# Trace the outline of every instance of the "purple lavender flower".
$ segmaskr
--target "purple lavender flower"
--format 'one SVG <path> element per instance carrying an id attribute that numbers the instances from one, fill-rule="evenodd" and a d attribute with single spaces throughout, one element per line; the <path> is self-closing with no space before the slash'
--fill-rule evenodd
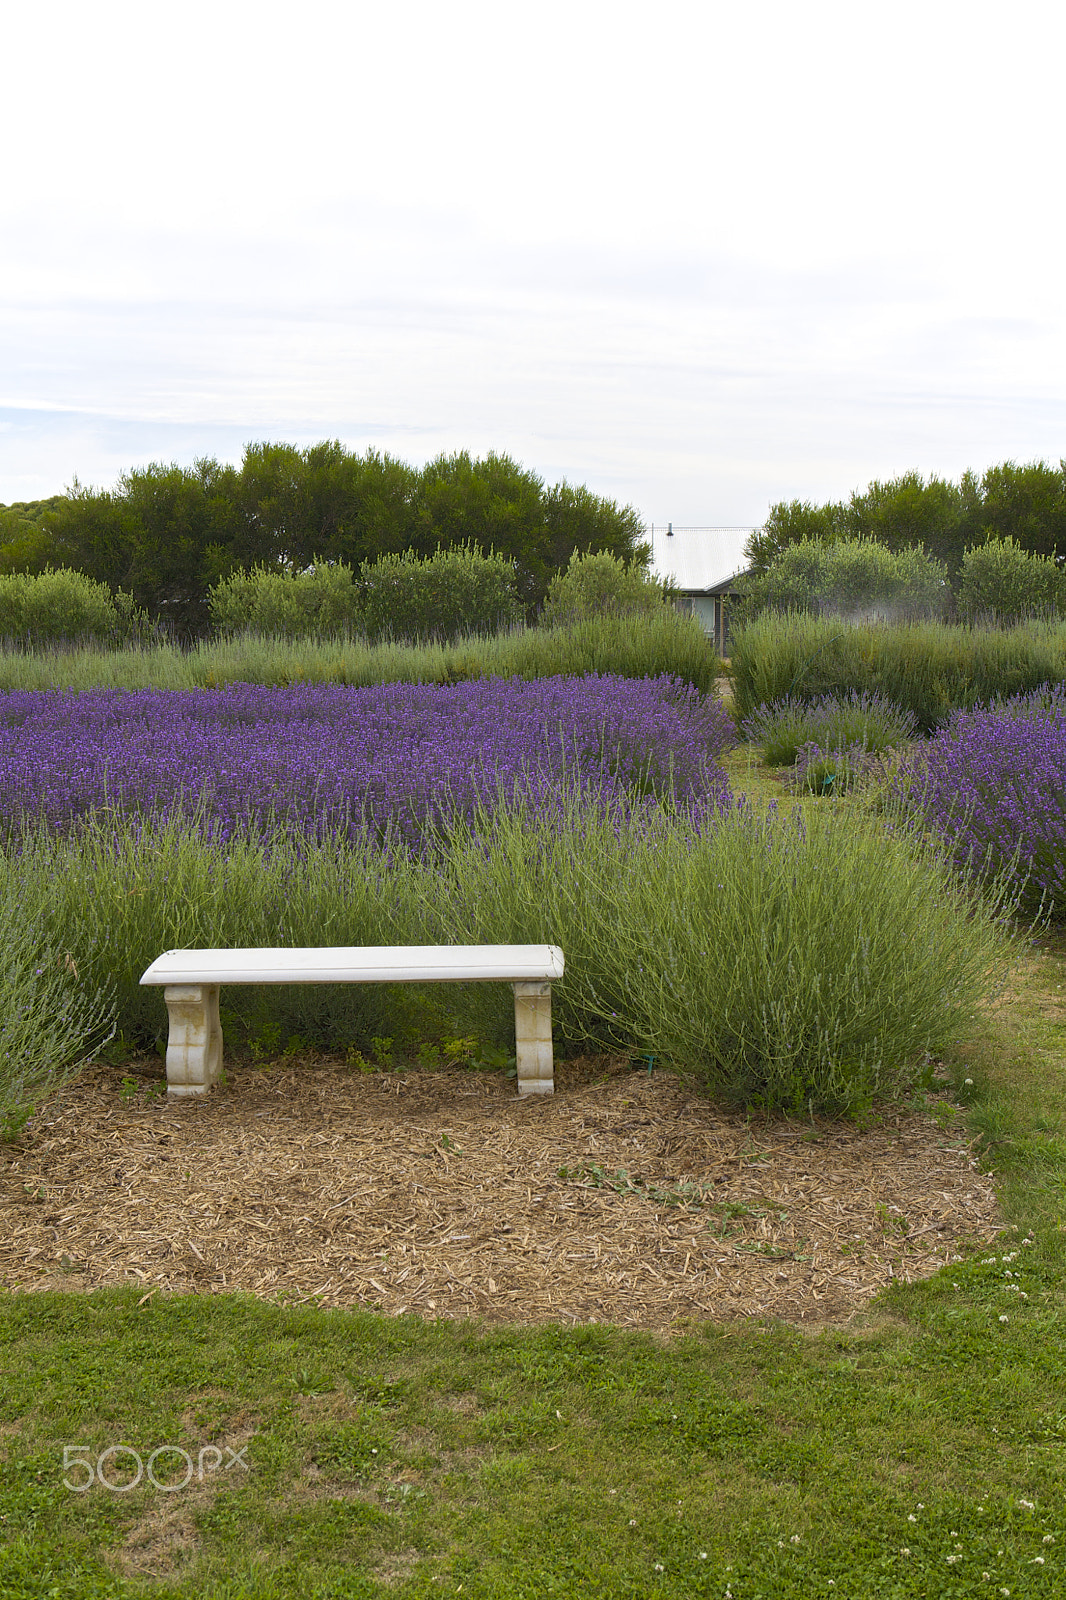
<path id="1" fill-rule="evenodd" d="M 1066 693 L 1060 688 L 1046 689 L 986 708 L 953 712 L 946 728 L 910 757 L 897 780 L 896 793 L 921 822 L 945 841 L 959 869 L 982 877 L 1008 872 L 1021 908 L 1032 913 L 1041 906 L 1059 920 L 1066 914 Z"/>
<path id="2" fill-rule="evenodd" d="M 441 822 L 517 796 L 543 806 L 565 784 L 602 801 L 667 800 L 702 814 L 730 803 L 728 782 L 715 759 L 734 740 L 729 719 L 719 702 L 669 678 L 636 680 L 594 675 L 582 679 L 480 679 L 453 685 L 301 685 L 279 688 L 237 684 L 221 690 L 20 692 L 0 697 L 0 827 L 10 831 L 39 817 L 58 830 L 108 808 L 129 817 L 197 816 L 216 839 L 242 828 L 279 825 L 319 837 L 371 828 L 416 842 Z"/>

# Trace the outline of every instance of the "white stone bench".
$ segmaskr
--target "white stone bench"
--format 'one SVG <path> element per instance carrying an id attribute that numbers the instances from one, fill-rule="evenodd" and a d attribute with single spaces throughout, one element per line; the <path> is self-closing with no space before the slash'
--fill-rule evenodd
<path id="1" fill-rule="evenodd" d="M 162 985 L 170 1019 L 166 1066 L 169 1095 L 204 1094 L 221 1073 L 223 1043 L 219 1015 L 220 984 L 323 983 L 400 983 L 508 981 L 514 990 L 518 1094 L 522 1095 L 554 1093 L 551 1021 L 551 981 L 564 975 L 564 954 L 553 945 L 448 946 L 197 949 L 168 951 L 155 960 L 140 978 L 141 985 Z"/>

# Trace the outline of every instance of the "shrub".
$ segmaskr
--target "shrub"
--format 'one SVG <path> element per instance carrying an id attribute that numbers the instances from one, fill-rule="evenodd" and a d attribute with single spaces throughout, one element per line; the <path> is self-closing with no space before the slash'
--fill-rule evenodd
<path id="1" fill-rule="evenodd" d="M 942 1047 L 992 984 L 1008 947 L 994 907 L 961 885 L 940 855 L 862 815 L 756 815 L 741 806 L 698 826 L 676 817 L 656 826 L 647 820 L 572 813 L 562 821 L 506 812 L 471 829 L 465 843 L 457 823 L 426 928 L 434 937 L 556 942 L 566 955 L 566 977 L 553 988 L 553 1008 L 567 1036 L 647 1052 L 727 1101 L 797 1112 L 854 1112 L 912 1082 L 928 1053 Z"/>
<path id="2" fill-rule="evenodd" d="M 989 538 L 986 543 L 968 549 L 963 558 L 958 587 L 958 607 L 960 615 L 970 621 L 979 619 L 1009 626 L 1030 617 L 1054 615 L 1066 600 L 1066 575 L 1053 558 L 1029 552 L 1009 538 Z"/>
<path id="3" fill-rule="evenodd" d="M 329 682 L 362 685 L 389 682 L 451 682 L 479 676 L 522 677 L 581 676 L 594 672 L 629 677 L 675 677 L 710 694 L 722 669 L 713 645 L 694 619 L 664 605 L 658 612 L 627 618 L 600 618 L 558 629 L 518 628 L 499 635 L 460 638 L 451 645 L 427 644 L 419 646 L 385 641 L 372 645 L 360 637 L 298 640 L 252 634 L 197 642 L 189 651 L 158 643 L 148 648 L 103 651 L 97 648 L 29 653 L 0 646 L 0 692 L 56 688 L 214 688 L 237 682 L 276 685 Z"/>
<path id="4" fill-rule="evenodd" d="M 524 611 L 518 597 L 515 564 L 507 558 L 464 545 L 442 550 L 439 546 L 434 556 L 422 560 L 412 550 L 400 555 L 388 555 L 361 565 L 358 579 L 360 624 L 370 639 L 401 638 L 416 642 L 428 641 L 453 642 L 462 635 L 490 634 L 519 624 Z"/>
<path id="5" fill-rule="evenodd" d="M 148 635 L 149 627 L 146 615 L 136 609 L 131 596 L 121 591 L 114 594 L 106 585 L 75 571 L 48 568 L 40 574 L 17 573 L 0 576 L 0 638 L 27 648 L 92 641 L 99 644 L 114 645 Z"/>
<path id="6" fill-rule="evenodd" d="M 30 1114 L 83 1063 L 89 1053 L 111 1037 L 113 1008 L 84 977 L 65 940 L 51 940 L 42 928 L 44 907 L 51 895 L 48 873 L 35 870 L 32 847 L 26 857 L 10 859 L 0 856 L 0 1139 L 14 1137 Z"/>
<path id="7" fill-rule="evenodd" d="M 1006 871 L 1021 909 L 1032 915 L 1041 908 L 1061 921 L 1066 912 L 1066 690 L 1058 687 L 968 712 L 956 712 L 945 729 L 905 762 L 893 788 L 908 810 L 943 840 L 957 868 L 983 882 Z"/>
<path id="8" fill-rule="evenodd" d="M 840 796 L 850 793 L 860 781 L 867 779 L 879 768 L 874 755 L 861 744 L 843 745 L 830 744 L 825 750 L 812 740 L 799 747 L 790 785 L 794 792 L 823 798 Z"/>
<path id="9" fill-rule="evenodd" d="M 116 983 L 120 1025 L 128 1039 L 160 1037 L 166 1028 L 162 996 L 138 986 L 139 975 L 161 950 L 186 945 L 554 942 L 566 953 L 566 976 L 553 986 L 553 1014 L 559 1042 L 642 1050 L 731 1102 L 799 1113 L 860 1111 L 872 1097 L 899 1092 L 972 1012 L 1010 948 L 994 906 L 964 887 L 935 852 L 865 815 L 755 816 L 743 808 L 697 821 L 666 809 L 603 809 L 570 789 L 551 810 L 524 803 L 454 819 L 442 832 L 432 862 L 364 839 L 310 841 L 279 834 L 206 843 L 177 819 L 148 830 L 137 820 L 91 823 L 76 837 L 41 836 L 28 845 L 21 876 L 46 898 L 54 940 L 71 951 L 84 978 Z M 417 1006 L 448 1006 L 453 1032 L 513 1049 L 513 999 L 506 985 L 472 985 L 414 994 L 371 986 L 287 986 L 222 995 L 229 1009 L 326 1044 L 396 1035 L 396 1019 Z"/>
<path id="10" fill-rule="evenodd" d="M 766 610 L 846 617 L 852 620 L 910 620 L 941 617 L 950 601 L 946 567 L 917 546 L 895 552 L 873 539 L 841 539 L 830 543 L 806 538 L 785 548 L 762 574 L 740 581 L 733 613 L 742 621 Z"/>
<path id="11" fill-rule="evenodd" d="M 735 631 L 730 647 L 735 713 L 741 723 L 764 705 L 794 697 L 812 702 L 822 696 L 875 691 L 914 716 L 923 735 L 945 724 L 953 709 L 989 703 L 999 695 L 1027 692 L 1059 676 L 1060 648 L 1052 634 L 1027 627 L 1005 630 L 936 624 L 858 625 L 800 614 L 765 614 Z"/>
<path id="12" fill-rule="evenodd" d="M 915 737 L 917 724 L 914 715 L 893 704 L 880 694 L 853 690 L 845 695 L 826 695 L 813 702 L 792 697 L 763 707 L 745 720 L 741 731 L 746 741 L 760 746 L 763 761 L 770 766 L 793 765 L 802 746 L 812 744 L 824 751 L 862 750 L 878 753 Z"/>
<path id="13" fill-rule="evenodd" d="M 566 569 L 551 579 L 539 622 L 544 627 L 563 626 L 589 618 L 606 616 L 621 617 L 658 611 L 664 604 L 663 585 L 650 577 L 643 568 L 627 565 L 609 552 L 582 553 L 574 551 Z"/>
<path id="14" fill-rule="evenodd" d="M 211 588 L 208 594 L 208 607 L 213 627 L 222 634 L 230 635 L 248 632 L 293 639 L 323 638 L 350 632 L 358 626 L 358 591 L 353 587 L 351 568 L 341 563 L 331 564 L 319 562 L 310 571 L 296 573 L 279 568 L 257 567 L 250 572 L 237 571 Z"/>

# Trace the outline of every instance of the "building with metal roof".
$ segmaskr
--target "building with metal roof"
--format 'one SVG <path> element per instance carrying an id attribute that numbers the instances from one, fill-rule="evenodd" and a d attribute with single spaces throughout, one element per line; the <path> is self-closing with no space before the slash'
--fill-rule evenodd
<path id="1" fill-rule="evenodd" d="M 699 619 L 706 633 L 713 636 L 719 653 L 726 654 L 727 632 L 723 602 L 735 582 L 747 569 L 744 551 L 748 539 L 755 530 L 751 527 L 678 527 L 668 524 L 664 526 L 650 526 L 644 530 L 652 546 L 650 569 L 655 577 L 673 583 L 679 605 Z"/>

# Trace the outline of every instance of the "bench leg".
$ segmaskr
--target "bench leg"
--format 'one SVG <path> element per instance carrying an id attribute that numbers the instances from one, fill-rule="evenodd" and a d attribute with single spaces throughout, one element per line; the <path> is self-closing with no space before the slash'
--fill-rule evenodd
<path id="1" fill-rule="evenodd" d="M 515 998 L 515 1018 L 517 1081 L 519 1096 L 554 1093 L 551 1015 L 551 985 L 547 982 L 517 982 L 512 985 Z"/>
<path id="2" fill-rule="evenodd" d="M 219 984 L 183 984 L 166 986 L 164 992 L 169 1015 L 169 1030 L 166 1064 L 168 1095 L 202 1095 L 218 1078 L 221 1071 L 223 1041 L 219 1015 Z"/>

